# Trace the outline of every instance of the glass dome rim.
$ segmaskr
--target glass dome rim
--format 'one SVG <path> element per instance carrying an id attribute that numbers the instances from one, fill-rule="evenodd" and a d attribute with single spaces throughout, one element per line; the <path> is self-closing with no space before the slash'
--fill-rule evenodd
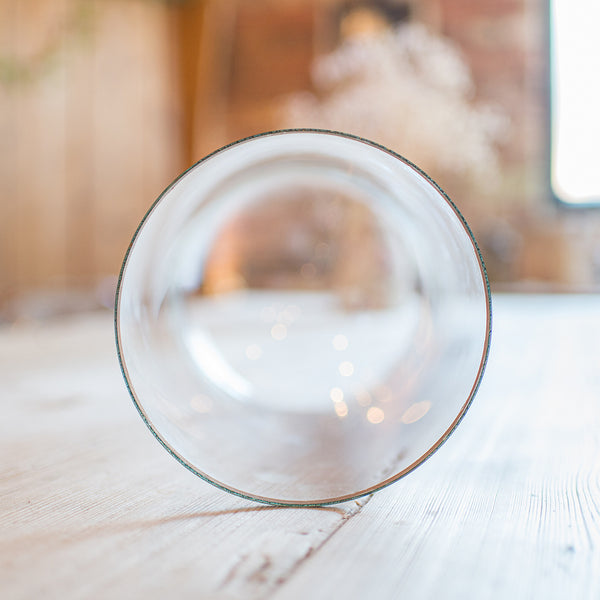
<path id="1" fill-rule="evenodd" d="M 424 171 L 408 159 L 392 150 L 374 141 L 353 134 L 333 130 L 306 128 L 292 128 L 262 132 L 234 141 L 219 148 L 200 159 L 176 177 L 151 204 L 139 223 L 130 241 L 120 268 L 115 295 L 114 310 L 114 332 L 119 366 L 130 396 L 136 408 L 146 425 L 154 436 L 169 453 L 186 468 L 202 479 L 222 490 L 246 499 L 269 505 L 297 507 L 325 506 L 358 499 L 367 496 L 388 486 L 405 476 L 433 455 L 444 443 L 461 422 L 469 408 L 480 386 L 488 360 L 491 347 L 492 315 L 492 300 L 489 280 L 481 251 L 470 227 L 459 209 L 438 184 Z M 232 148 L 259 139 L 289 134 L 306 134 L 304 133 L 337 137 L 365 144 L 381 151 L 400 161 L 413 170 L 434 188 L 451 209 L 465 231 L 473 247 L 475 256 L 479 265 L 486 305 L 486 329 L 481 360 L 470 394 L 454 420 L 434 444 L 415 461 L 394 475 L 365 489 L 340 496 L 313 500 L 285 500 L 252 494 L 235 488 L 210 477 L 198 469 L 177 453 L 161 435 L 149 419 L 135 392 L 122 351 L 120 314 L 123 280 L 131 254 L 144 227 L 157 207 L 175 186 L 197 167 Z"/>

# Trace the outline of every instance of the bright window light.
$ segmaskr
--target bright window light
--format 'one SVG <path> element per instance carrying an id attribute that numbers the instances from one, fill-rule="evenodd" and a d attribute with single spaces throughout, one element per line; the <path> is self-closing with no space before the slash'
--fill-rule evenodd
<path id="1" fill-rule="evenodd" d="M 551 181 L 554 194 L 565 203 L 600 204 L 600 0 L 551 0 L 552 14 L 551 26 L 552 128 Z"/>

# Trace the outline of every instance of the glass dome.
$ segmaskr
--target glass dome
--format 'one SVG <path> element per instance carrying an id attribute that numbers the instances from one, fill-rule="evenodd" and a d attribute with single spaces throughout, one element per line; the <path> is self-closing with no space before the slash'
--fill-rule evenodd
<path id="1" fill-rule="evenodd" d="M 470 404 L 481 379 L 489 349 L 491 322 L 490 294 L 481 255 L 463 216 L 433 181 L 407 160 L 372 142 L 341 133 L 312 130 L 275 131 L 238 142 L 209 155 L 174 181 L 151 207 L 137 230 L 124 261 L 117 291 L 115 320 L 118 354 L 129 391 L 141 415 L 155 436 L 176 459 L 202 478 L 233 493 L 262 502 L 289 505 L 323 505 L 360 497 L 394 482 L 428 458 L 452 432 Z"/>

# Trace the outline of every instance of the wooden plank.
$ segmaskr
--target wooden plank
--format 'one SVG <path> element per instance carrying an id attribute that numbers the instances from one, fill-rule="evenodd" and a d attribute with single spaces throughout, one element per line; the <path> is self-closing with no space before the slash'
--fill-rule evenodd
<path id="1" fill-rule="evenodd" d="M 202 10 L 202 29 L 195 32 L 198 39 L 196 69 L 194 76 L 194 104 L 192 108 L 191 133 L 193 137 L 190 141 L 190 154 L 187 159 L 188 165 L 233 140 L 227 131 L 229 106 L 229 90 L 231 78 L 237 5 L 236 0 L 204 0 Z"/>
<path id="2" fill-rule="evenodd" d="M 16 204 L 13 225 L 17 232 L 14 258 L 17 272 L 17 285 L 21 289 L 62 285 L 65 280 L 65 250 L 64 161 L 65 106 L 63 70 L 49 61 L 48 65 L 36 68 L 38 54 L 56 58 L 62 40 L 61 19 L 65 1 L 56 2 L 56 14 L 39 2 L 30 3 L 21 1 L 16 4 L 14 56 L 17 64 L 32 65 L 32 79 L 17 80 L 13 90 L 16 95 L 16 142 L 14 147 L 15 159 L 16 196 L 13 200 Z"/>
<path id="3" fill-rule="evenodd" d="M 16 208 L 17 185 L 16 176 L 16 158 L 15 147 L 17 142 L 16 109 L 17 100 L 16 95 L 4 79 L 0 83 L 0 158 L 0 227 L 0 323 L 3 318 L 9 318 L 9 303 L 12 297 L 16 292 L 16 269 L 15 260 L 16 237 L 14 229 L 14 223 Z M 0 53 L 5 56 L 10 56 L 16 43 L 15 38 L 16 7 L 14 3 L 8 0 L 0 0 Z"/>
<path id="4" fill-rule="evenodd" d="M 140 217 L 137 208 L 143 184 L 143 168 L 141 140 L 144 123 L 144 100 L 142 96 L 143 72 L 139 71 L 144 50 L 141 44 L 141 30 L 144 22 L 140 18 L 140 7 L 138 2 L 117 3 L 109 2 L 97 7 L 101 16 L 96 21 L 93 67 L 93 141 L 94 171 L 93 175 L 95 226 L 92 245 L 97 278 L 117 273 L 132 232 L 135 228 Z"/>
<path id="5" fill-rule="evenodd" d="M 175 148 L 176 135 L 168 126 L 172 113 L 160 111 L 169 104 L 169 89 L 168 60 L 164 55 L 167 30 L 164 21 L 164 7 L 139 0 L 125 3 L 100 3 L 94 51 L 93 70 L 94 99 L 93 106 L 93 137 L 94 171 L 93 175 L 95 227 L 92 245 L 97 278 L 118 274 L 126 248 L 142 216 L 166 185 L 179 173 L 179 157 Z"/>
<path id="6" fill-rule="evenodd" d="M 182 170 L 192 165 L 197 159 L 194 152 L 195 138 L 195 124 L 198 106 L 198 97 L 200 90 L 198 83 L 198 77 L 200 70 L 202 38 L 201 32 L 206 28 L 205 20 L 206 6 L 205 0 L 175 4 L 171 10 L 171 40 L 172 50 L 175 60 L 175 80 L 179 105 L 179 132 L 181 141 L 183 165 Z M 212 23 L 212 30 L 216 29 L 218 24 Z"/>
<path id="7" fill-rule="evenodd" d="M 140 135 L 140 147 L 142 166 L 142 186 L 136 207 L 139 221 L 154 201 L 169 183 L 183 170 L 182 161 L 181 139 L 173 121 L 177 110 L 178 98 L 173 92 L 175 76 L 173 70 L 167 14 L 171 7 L 162 3 L 151 3 L 141 0 L 141 7 L 146 24 L 141 29 L 140 69 L 142 73 L 141 89 L 143 101 L 143 114 Z M 128 239 L 135 233 L 130 230 Z"/>
<path id="8" fill-rule="evenodd" d="M 89 2 L 87 8 L 92 26 L 78 39 L 71 43 L 64 57 L 65 69 L 66 120 L 65 125 L 66 144 L 64 149 L 67 168 L 65 175 L 65 197 L 67 229 L 66 234 L 66 267 L 69 287 L 81 289 L 95 284 L 97 270 L 93 248 L 95 225 L 96 220 L 94 178 L 94 137 L 93 118 L 95 101 L 94 96 L 94 70 L 90 67 L 93 63 L 96 33 L 93 24 L 97 16 L 97 7 L 93 2 Z M 71 0 L 71 10 L 75 6 Z"/>

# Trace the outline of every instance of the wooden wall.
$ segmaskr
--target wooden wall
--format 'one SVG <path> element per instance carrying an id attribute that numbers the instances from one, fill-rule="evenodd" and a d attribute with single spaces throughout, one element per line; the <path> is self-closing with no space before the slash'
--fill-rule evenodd
<path id="1" fill-rule="evenodd" d="M 54 292 L 68 304 L 77 290 L 94 295 L 99 285 L 109 298 L 124 253 L 136 225 L 155 198 L 177 174 L 210 151 L 237 138 L 281 126 L 275 112 L 285 94 L 311 88 L 310 66 L 316 56 L 336 46 L 336 24 L 345 7 L 361 4 L 357 0 L 0 0 L 0 321 L 17 317 L 25 299 Z M 411 17 L 457 42 L 472 71 L 479 100 L 497 102 L 509 115 L 512 125 L 502 152 L 505 169 L 498 203 L 476 197 L 465 211 L 483 248 L 492 279 L 498 282 L 541 281 L 553 286 L 600 286 L 598 220 L 563 215 L 551 205 L 544 186 L 544 139 L 545 115 L 544 29 L 546 5 L 540 0 L 372 0 L 373 6 L 408 6 Z M 441 182 L 456 199 L 463 196 Z"/>
<path id="2" fill-rule="evenodd" d="M 29 299 L 41 298 L 41 312 L 55 312 L 56 304 L 71 309 L 77 291 L 93 296 L 97 287 L 111 291 L 128 243 L 146 209 L 177 174 L 210 151 L 237 138 L 274 126 L 267 106 L 273 86 L 264 86 L 265 81 L 279 84 L 275 92 L 293 91 L 306 85 L 313 52 L 312 38 L 314 2 L 250 3 L 233 0 L 0 0 L 0 321 L 18 317 Z M 289 51 L 296 53 L 290 68 Z M 273 55 L 278 72 L 272 73 Z"/>
<path id="3" fill-rule="evenodd" d="M 181 167 L 177 104 L 175 96 L 170 24 L 164 4 L 139 0 L 0 0 L 0 311 L 9 312 L 14 301 L 43 290 L 58 293 L 84 289 L 89 290 L 117 273 L 130 236 L 149 205 Z"/>

